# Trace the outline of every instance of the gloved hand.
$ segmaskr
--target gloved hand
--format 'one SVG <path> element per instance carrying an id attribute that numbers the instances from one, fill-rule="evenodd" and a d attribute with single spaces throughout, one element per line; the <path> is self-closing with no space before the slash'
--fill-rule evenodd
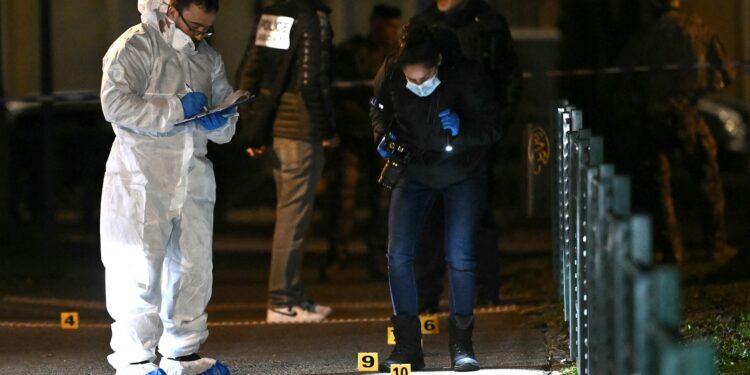
<path id="1" fill-rule="evenodd" d="M 377 151 L 382 159 L 387 159 L 394 155 L 392 153 L 387 147 L 387 143 L 390 141 L 395 141 L 396 139 L 395 135 L 391 131 L 383 137 L 377 147 Z"/>
<path id="2" fill-rule="evenodd" d="M 439 113 L 438 115 L 441 122 L 444 130 L 448 130 L 451 132 L 451 136 L 455 137 L 459 134 L 460 122 L 459 116 L 454 112 L 449 109 L 446 109 Z"/>
<path id="3" fill-rule="evenodd" d="M 201 118 L 196 120 L 197 123 L 208 131 L 212 131 L 222 127 L 227 124 L 227 118 L 219 112 Z"/>
<path id="4" fill-rule="evenodd" d="M 203 93 L 197 92 L 189 92 L 181 98 L 182 105 L 183 107 L 184 117 L 187 118 L 194 116 L 200 113 L 206 105 L 207 101 L 207 97 Z"/>
<path id="5" fill-rule="evenodd" d="M 230 117 L 237 113 L 238 113 L 238 111 L 237 107 L 230 107 L 219 112 L 217 113 L 225 117 Z"/>

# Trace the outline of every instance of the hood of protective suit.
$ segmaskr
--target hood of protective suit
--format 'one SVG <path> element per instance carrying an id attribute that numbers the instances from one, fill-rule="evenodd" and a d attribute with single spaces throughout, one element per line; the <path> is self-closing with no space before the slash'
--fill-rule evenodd
<path id="1" fill-rule="evenodd" d="M 140 13 L 143 14 L 150 11 L 154 10 L 158 10 L 160 8 L 168 6 L 163 0 L 138 0 L 138 4 L 137 7 Z"/>
<path id="2" fill-rule="evenodd" d="M 159 25 L 159 20 L 165 18 L 168 6 L 163 0 L 138 0 L 138 10 L 141 15 L 141 19 L 142 23 L 149 24 L 158 27 Z"/>
<path id="3" fill-rule="evenodd" d="M 196 46 L 192 39 L 175 25 L 167 16 L 168 5 L 162 0 L 138 0 L 138 9 L 141 14 L 141 22 L 161 30 L 160 22 L 163 21 L 165 24 L 164 29 L 161 33 L 167 43 L 171 45 L 174 49 L 183 53 L 190 54 L 196 53 Z"/>

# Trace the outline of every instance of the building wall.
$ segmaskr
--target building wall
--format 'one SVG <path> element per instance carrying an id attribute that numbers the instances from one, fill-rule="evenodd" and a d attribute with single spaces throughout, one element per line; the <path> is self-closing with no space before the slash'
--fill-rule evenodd
<path id="1" fill-rule="evenodd" d="M 53 0 L 53 49 L 55 90 L 98 90 L 101 77 L 101 58 L 112 41 L 128 27 L 140 21 L 135 0 Z M 39 49 L 38 0 L 3 0 L 0 4 L 0 30 L 3 41 L 3 63 L 6 93 L 11 97 L 34 94 L 39 91 Z M 223 54 L 229 76 L 233 79 L 250 39 L 255 20 L 254 9 L 257 0 L 222 0 L 221 9 L 216 24 L 216 34 L 211 43 Z M 732 55 L 743 58 L 750 58 L 750 46 L 743 32 L 742 25 L 750 26 L 750 0 L 684 0 L 686 10 L 702 15 L 708 24 L 718 32 Z M 357 33 L 366 33 L 370 8 L 378 2 L 400 5 L 404 11 L 404 19 L 408 19 L 418 10 L 421 0 L 325 0 L 333 9 L 332 20 L 337 42 Z M 500 11 L 506 15 L 512 27 L 555 27 L 557 23 L 559 0 L 488 0 Z M 746 90 L 745 98 L 750 98 L 750 90 Z M 742 91 L 737 84 L 734 89 L 738 93 Z"/>
<path id="2" fill-rule="evenodd" d="M 38 90 L 38 63 L 39 58 L 38 47 L 39 32 L 38 21 L 38 3 L 34 0 L 4 0 L 0 5 L 0 18 L 3 43 L 3 64 L 6 95 L 11 96 L 23 95 Z"/>
<path id="3" fill-rule="evenodd" d="M 53 0 L 52 5 L 52 24 L 54 87 L 55 91 L 98 91 L 101 79 L 101 60 L 110 44 L 129 27 L 140 22 L 136 0 Z M 0 4 L 0 32 L 4 42 L 3 65 L 7 97 L 14 97 L 37 94 L 39 89 L 39 0 L 3 0 Z M 225 0 L 222 4 L 222 10 L 217 18 L 215 45 L 224 55 L 231 77 L 242 55 L 253 17 L 251 1 Z"/>
<path id="4" fill-rule="evenodd" d="M 110 21 L 118 19 L 118 10 L 114 2 L 106 2 L 103 8 L 101 0 L 52 0 L 52 24 L 54 80 L 54 87 L 65 90 L 83 89 L 87 90 L 98 89 L 101 76 L 101 59 L 111 42 L 110 32 L 116 31 L 109 29 Z M 81 11 L 82 9 L 93 10 L 99 8 L 99 11 Z"/>

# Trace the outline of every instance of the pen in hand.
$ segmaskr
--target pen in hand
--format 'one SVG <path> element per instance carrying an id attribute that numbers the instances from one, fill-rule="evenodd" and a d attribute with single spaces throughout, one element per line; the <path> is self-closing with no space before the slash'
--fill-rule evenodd
<path id="1" fill-rule="evenodd" d="M 188 83 L 185 83 L 185 89 L 186 89 L 188 93 L 190 93 L 194 92 L 191 87 Z M 203 113 L 208 113 L 209 111 L 206 105 L 205 104 L 202 108 Z"/>

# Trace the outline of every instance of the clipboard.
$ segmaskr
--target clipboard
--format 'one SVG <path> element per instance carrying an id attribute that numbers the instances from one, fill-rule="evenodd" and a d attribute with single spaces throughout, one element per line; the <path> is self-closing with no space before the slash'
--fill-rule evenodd
<path id="1" fill-rule="evenodd" d="M 186 118 L 174 124 L 174 126 L 180 126 L 197 120 L 210 115 L 232 109 L 251 102 L 255 100 L 255 96 L 246 90 L 236 90 L 219 105 L 209 109 L 189 118 Z"/>

